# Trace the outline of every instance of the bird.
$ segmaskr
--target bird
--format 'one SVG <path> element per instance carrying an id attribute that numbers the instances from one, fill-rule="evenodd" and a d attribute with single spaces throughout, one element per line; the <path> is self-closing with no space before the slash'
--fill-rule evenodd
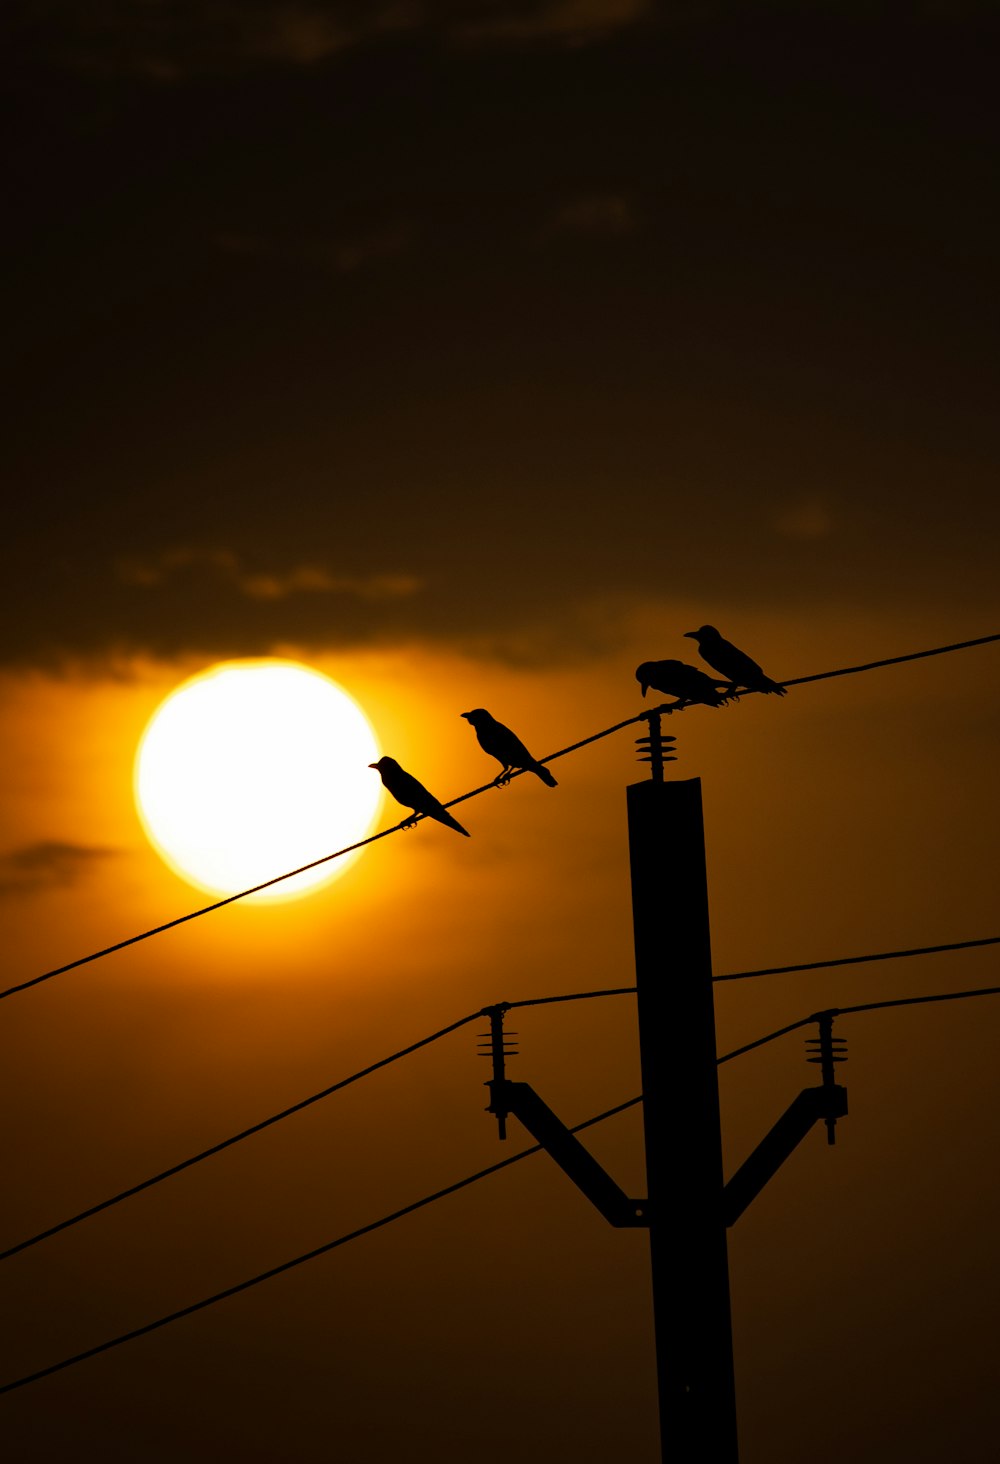
<path id="1" fill-rule="evenodd" d="M 479 744 L 485 752 L 501 763 L 502 771 L 493 782 L 499 786 L 508 784 L 514 770 L 532 771 L 549 787 L 557 787 L 557 781 L 551 773 L 530 754 L 524 744 L 512 730 L 497 720 L 483 707 L 459 715 L 471 724 L 475 731 Z"/>
<path id="2" fill-rule="evenodd" d="M 469 837 L 468 831 L 455 819 L 418 779 L 408 772 L 391 756 L 383 756 L 377 762 L 367 765 L 379 773 L 385 788 L 401 805 L 409 807 L 413 810 L 412 816 L 404 820 L 401 826 L 405 828 L 413 827 L 419 813 L 432 818 L 463 835 Z"/>
<path id="3" fill-rule="evenodd" d="M 787 695 L 785 688 L 765 675 L 760 666 L 747 655 L 723 637 L 717 629 L 710 625 L 703 625 L 698 630 L 685 633 L 685 637 L 696 640 L 701 657 L 712 667 L 732 682 L 731 692 L 735 695 L 737 687 L 769 694 Z"/>
<path id="4" fill-rule="evenodd" d="M 649 686 L 660 692 L 677 697 L 680 704 L 700 703 L 715 707 L 725 705 L 732 693 L 720 691 L 713 680 L 697 668 L 676 660 L 644 661 L 637 669 L 635 673 L 644 697 Z"/>

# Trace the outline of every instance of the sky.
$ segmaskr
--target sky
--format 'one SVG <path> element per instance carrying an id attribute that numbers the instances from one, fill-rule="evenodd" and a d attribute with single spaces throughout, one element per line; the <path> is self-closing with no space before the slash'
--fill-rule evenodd
<path id="1" fill-rule="evenodd" d="M 714 622 L 781 680 L 1000 632 L 996 563 L 995 14 L 988 4 L 654 4 L 647 0 L 369 0 L 359 3 L 11 0 L 4 10 L 9 151 L 4 236 L 7 531 L 0 542 L 0 897 L 7 986 L 205 904 L 150 848 L 133 802 L 133 760 L 147 720 L 176 685 L 221 660 L 284 656 L 327 673 L 357 699 L 388 752 L 448 799 L 494 774 L 460 712 L 486 705 L 542 756 L 641 711 L 639 661 L 698 656 L 685 631 Z M 632 984 L 625 786 L 645 776 L 627 730 L 555 763 L 555 791 L 528 777 L 462 806 L 469 841 L 431 823 L 373 845 L 332 884 L 285 904 L 240 902 L 2 1002 L 6 1190 L 2 1248 L 492 1002 Z M 17 1460 L 457 1460 L 658 1458 L 647 1239 L 610 1229 L 541 1155 L 244 1295 L 0 1399 Z M 1000 1012 L 989 999 L 843 1018 L 850 1110 L 832 1150 L 813 1133 L 729 1235 L 743 1464 L 817 1464 L 980 1459 L 998 1430 L 996 1033 Z M 675 717 L 676 777 L 702 778 L 716 971 L 720 973 L 990 936 L 996 931 L 997 650 L 988 646 Z M 2 1264 L 2 1383 L 267 1269 L 517 1151 L 524 1135 L 497 1142 L 472 1025 L 209 1162 Z M 573 1124 L 639 1093 L 634 1006 L 622 997 L 521 1011 L 516 1076 Z M 989 949 L 717 986 L 720 1052 L 824 1007 L 997 983 Z M 814 1075 L 796 1033 L 720 1070 L 727 1173 Z M 587 1143 L 631 1195 L 644 1192 L 641 1122 L 635 1110 L 590 1131 Z"/>

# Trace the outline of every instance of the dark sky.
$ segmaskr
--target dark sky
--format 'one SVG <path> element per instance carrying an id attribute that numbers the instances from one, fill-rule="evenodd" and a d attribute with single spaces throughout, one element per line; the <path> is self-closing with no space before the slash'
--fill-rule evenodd
<path id="1" fill-rule="evenodd" d="M 646 0 L 298 0 L 9 0 L 3 8 L 10 146 L 3 227 L 7 521 L 0 543 L 0 896 L 7 985 L 188 911 L 206 899 L 164 866 L 144 836 L 133 801 L 132 760 L 146 721 L 177 683 L 219 658 L 287 654 L 339 679 L 368 713 L 381 745 L 450 797 L 488 776 L 460 710 L 484 703 L 543 754 L 639 712 L 638 660 L 695 654 L 681 632 L 714 620 L 782 679 L 997 632 L 997 14 L 990 3 L 653 4 Z M 639 776 L 628 731 L 560 762 L 556 791 L 529 778 L 467 805 L 468 841 L 435 824 L 379 843 L 325 891 L 282 906 L 241 902 L 1 1004 L 0 1107 L 9 1116 L 1 1248 L 177 1161 L 488 1002 L 629 984 L 633 977 L 623 785 Z M 245 1296 L 0 1400 L 0 1424 L 19 1464 L 240 1461 L 653 1464 L 656 1435 L 646 1237 L 610 1231 L 551 1167 L 537 1160 Z M 852 1107 L 833 1151 L 814 1133 L 730 1236 L 743 1464 L 982 1464 L 997 1434 L 997 1010 L 970 1000 L 855 1020 L 847 1079 Z M 716 970 L 734 971 L 995 934 L 996 648 L 991 646 L 684 714 L 674 775 L 703 777 Z M 0 1383 L 237 1282 L 505 1156 L 490 1121 L 471 1029 L 214 1161 L 0 1267 Z M 634 1009 L 626 998 L 525 1012 L 518 1071 L 572 1123 L 638 1092 Z M 990 950 L 719 987 L 719 1043 L 730 1048 L 825 1006 L 997 983 Z M 797 1035 L 722 1069 L 726 1164 L 731 1173 L 812 1073 Z M 636 1112 L 593 1132 L 592 1149 L 632 1194 L 645 1184 Z"/>
<path id="2" fill-rule="evenodd" d="M 410 630 L 451 641 L 474 635 L 504 655 L 547 628 L 571 655 L 586 604 L 672 592 L 732 596 L 796 613 L 839 597 L 875 610 L 899 599 L 979 606 L 992 595 L 997 215 L 992 196 L 997 134 L 989 7 L 917 5 L 650 6 L 635 0 L 312 6 L 269 4 L 12 4 L 6 11 L 21 53 L 12 73 L 14 159 L 4 234 L 13 532 L 4 537 L 2 656 L 20 661 L 123 647 L 249 654 L 282 642 L 368 641 Z"/>

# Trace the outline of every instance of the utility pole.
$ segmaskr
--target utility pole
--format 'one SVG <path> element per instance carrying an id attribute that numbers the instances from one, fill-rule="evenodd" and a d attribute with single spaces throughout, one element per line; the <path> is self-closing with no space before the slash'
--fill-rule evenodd
<path id="1" fill-rule="evenodd" d="M 516 1033 L 503 1031 L 509 1002 L 483 1008 L 491 1027 L 480 1043 L 481 1055 L 492 1059 L 489 1107 L 505 1140 L 507 1116 L 514 1115 L 612 1227 L 649 1229 L 662 1464 L 739 1464 L 728 1263 L 726 1234 L 816 1123 L 823 1122 L 833 1145 L 837 1120 L 847 1114 L 847 1090 L 835 1081 L 836 1065 L 846 1059 L 844 1040 L 833 1035 L 834 1008 L 813 1015 L 819 1034 L 807 1043 L 808 1062 L 820 1065 L 822 1084 L 801 1091 L 724 1186 L 704 832 L 700 779 L 665 783 L 663 763 L 675 760 L 661 731 L 661 716 L 673 706 L 644 713 L 650 735 L 638 740 L 651 767 L 651 780 L 627 787 L 637 1000 L 648 1198 L 630 1199 L 529 1084 L 506 1078 L 506 1059 L 516 1055 Z"/>
<path id="2" fill-rule="evenodd" d="M 664 1464 L 697 1464 L 709 1457 L 720 1464 L 737 1464 L 738 1454 L 730 1299 L 705 848 L 700 779 L 663 782 L 664 755 L 659 712 L 649 714 L 651 780 L 628 786 L 627 801 L 653 1300 L 662 1457 Z"/>

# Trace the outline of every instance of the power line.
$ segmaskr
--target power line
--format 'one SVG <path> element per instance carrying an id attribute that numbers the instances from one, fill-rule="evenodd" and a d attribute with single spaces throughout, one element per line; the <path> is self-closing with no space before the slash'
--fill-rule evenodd
<path id="1" fill-rule="evenodd" d="M 403 828 L 401 823 L 288 872 L 132 936 L 0 991 L 0 999 L 14 995 L 55 977 L 112 954 L 202 916 L 213 912 L 299 874 L 354 851 L 396 832 Z"/>
<path id="2" fill-rule="evenodd" d="M 517 1163 L 541 1150 L 542 1146 L 538 1144 L 486 1168 L 303 1254 L 155 1320 L 11 1382 L 0 1386 L 0 1394 L 10 1392 L 150 1333 L 247 1290 L 385 1226 Z M 602 1122 L 641 1103 L 641 1096 L 637 1096 L 575 1126 L 569 1132 L 576 1133 Z"/>
<path id="3" fill-rule="evenodd" d="M 830 1009 L 832 1015 L 839 1016 L 896 1007 L 948 1001 L 1000 994 L 1000 986 L 964 990 L 960 992 L 949 992 L 903 998 L 897 998 Z"/>
<path id="4" fill-rule="evenodd" d="M 784 976 L 796 971 L 820 971 L 828 966 L 859 966 L 870 960 L 901 960 L 908 956 L 935 956 L 946 950 L 973 950 L 979 946 L 1000 946 L 1000 935 L 983 935 L 977 940 L 953 940 L 943 946 L 913 946 L 908 950 L 877 950 L 865 956 L 837 956 L 831 960 L 806 960 L 794 966 L 763 966 L 757 971 L 727 971 L 725 975 L 713 976 L 713 981 L 744 981 L 751 976 Z M 591 997 L 617 997 L 634 996 L 636 987 L 609 987 L 601 991 L 571 991 L 563 996 L 547 997 L 528 997 L 522 1001 L 499 1001 L 498 1005 L 511 1012 L 517 1007 L 532 1006 L 549 1006 L 556 1001 L 585 1001 Z"/>
<path id="5" fill-rule="evenodd" d="M 845 668 L 801 677 L 781 683 L 786 687 L 837 677 L 947 653 L 986 644 L 1000 640 L 1000 633 L 958 643 Z"/>
<path id="6" fill-rule="evenodd" d="M 604 997 L 636 993 L 635 985 L 627 987 L 596 990 L 566 994 L 561 994 L 501 1003 L 500 1005 L 507 1009 L 512 1009 Z"/>
<path id="7" fill-rule="evenodd" d="M 717 1059 L 718 1066 L 725 1063 L 807 1025 L 815 1020 L 815 1016 L 809 1016 L 771 1032 L 755 1040 L 729 1052 Z"/>
<path id="8" fill-rule="evenodd" d="M 512 1156 L 288 1261 L 146 1324 L 9 1383 L 0 1386 L 0 1394 L 13 1391 L 150 1333 L 247 1290 L 387 1225 L 540 1152 L 542 1145 L 535 1145 Z M 825 1014 L 839 1016 L 904 1006 L 1000 995 L 1000 986 L 885 1000 L 826 1010 Z M 775 1030 L 718 1058 L 720 1065 L 814 1022 L 822 1014 L 814 1014 Z M 640 1095 L 570 1128 L 575 1135 L 639 1104 L 642 1100 Z M 410 1051 L 480 1016 L 477 1012 L 413 1046 Z M 624 994 L 626 988 L 578 995 L 583 996 Z M 509 1005 L 540 1004 L 537 1000 Z"/>
<path id="9" fill-rule="evenodd" d="M 342 1089 L 459 1029 L 489 1012 L 488 1007 L 458 1019 L 447 1026 L 209 1147 L 90 1207 L 0 1252 L 1 1262 L 98 1214 L 164 1181 L 287 1118 Z M 1000 943 L 1000 936 L 980 939 L 773 968 L 731 973 L 713 978 L 718 981 L 735 980 L 747 977 L 786 973 L 974 948 Z M 551 995 L 497 1003 L 497 1007 L 508 1010 L 636 993 L 633 986 Z M 806 1018 L 717 1059 L 721 1064 L 808 1023 L 813 1018 Z M 877 1003 L 835 1010 L 841 1012 L 872 1009 L 886 1003 Z M 892 1005 L 932 999 L 945 1000 L 951 996 L 936 998 L 913 998 Z"/>
<path id="10" fill-rule="evenodd" d="M 12 996 L 49 980 L 215 911 L 403 830 L 402 822 L 313 861 L 139 933 L 0 991 L 0 999 Z M 786 687 L 842 676 L 1000 641 L 1000 633 L 975 639 L 872 662 L 792 679 L 781 683 Z M 651 708 L 544 757 L 538 761 L 545 764 L 647 719 L 652 712 L 672 713 L 686 710 L 688 704 L 673 703 Z M 442 806 L 449 808 L 496 788 L 493 781 L 458 796 Z M 752 689 L 740 695 L 756 694 Z M 417 815 L 417 822 L 425 816 Z"/>
<path id="11" fill-rule="evenodd" d="M 478 1018 L 482 1013 L 474 1012 L 323 1089 L 186 1159 L 30 1237 L 0 1253 L 1 1262 L 77 1224 L 134 1196 L 252 1136 L 364 1078 L 433 1043 Z"/>
<path id="12" fill-rule="evenodd" d="M 1000 995 L 1000 985 L 954 992 L 947 992 L 909 997 L 889 999 L 837 1008 L 827 1008 L 773 1031 L 718 1058 L 719 1065 L 751 1051 L 818 1020 L 821 1015 L 837 1017 L 884 1009 L 989 996 Z"/>
<path id="13" fill-rule="evenodd" d="M 988 946 L 1000 943 L 1000 936 L 977 939 L 925 947 L 874 953 L 864 955 L 845 957 L 802 964 L 742 971 L 715 976 L 714 981 L 719 982 L 790 973 L 902 958 Z"/>
<path id="14" fill-rule="evenodd" d="M 729 973 L 713 977 L 715 981 L 727 981 L 776 974 L 782 974 L 892 959 L 896 959 L 982 947 L 1000 943 L 1000 936 L 980 939 L 833 959 L 787 966 Z M 827 1010 L 835 1016 L 881 1008 L 957 999 L 964 997 L 1000 993 L 1000 988 L 990 987 L 955 993 L 945 993 L 929 996 L 895 999 Z M 636 988 L 632 986 L 535 998 L 499 1004 L 507 1009 L 635 993 Z M 811 1015 L 761 1037 L 718 1058 L 720 1065 L 804 1026 L 815 1020 L 815 1015 Z"/>
<path id="15" fill-rule="evenodd" d="M 1000 641 L 1000 633 L 967 641 L 876 661 L 795 678 L 779 683 L 785 688 L 862 672 L 904 662 L 938 655 Z M 548 763 L 601 739 L 647 719 L 652 712 L 670 713 L 685 710 L 694 703 L 682 704 L 664 704 L 627 719 L 556 752 L 538 760 L 542 764 Z M 478 789 L 453 800 L 444 807 L 450 807 L 484 790 Z M 760 693 L 752 688 L 739 692 L 740 697 Z M 729 687 L 730 683 L 719 681 L 717 685 Z"/>

